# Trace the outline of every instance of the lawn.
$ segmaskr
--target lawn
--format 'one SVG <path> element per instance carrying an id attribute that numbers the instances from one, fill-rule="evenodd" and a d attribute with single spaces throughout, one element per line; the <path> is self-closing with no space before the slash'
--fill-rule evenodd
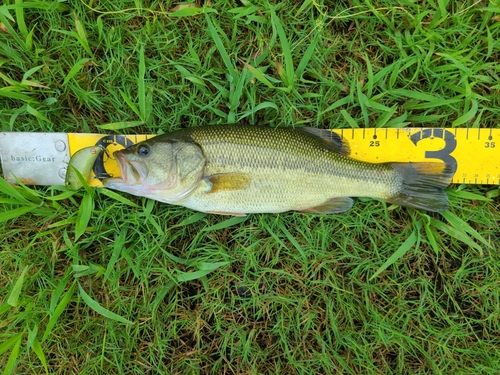
<path id="1" fill-rule="evenodd" d="M 352 210 L 334 215 L 287 213 L 277 215 L 257 214 L 234 218 L 205 214 L 136 197 L 87 188 L 75 193 L 61 186 L 15 188 L 0 179 L 0 370 L 4 374 L 489 374 L 500 372 L 500 191 L 498 186 L 452 185 L 448 190 L 451 208 L 445 213 L 430 213 L 389 205 L 373 199 L 357 199 Z M 309 126 L 326 129 L 362 127 L 500 127 L 500 0 L 469 1 L 429 0 L 304 1 L 218 0 L 202 2 L 81 0 L 43 1 L 6 0 L 0 7 L 0 122 L 2 131 L 88 132 L 107 134 L 159 133 L 183 127 L 235 122 L 281 126 Z"/>

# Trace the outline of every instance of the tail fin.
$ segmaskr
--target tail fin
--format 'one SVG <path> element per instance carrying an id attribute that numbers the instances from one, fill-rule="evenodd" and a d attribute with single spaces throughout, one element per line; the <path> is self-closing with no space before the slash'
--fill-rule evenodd
<path id="1" fill-rule="evenodd" d="M 398 193 L 387 199 L 388 202 L 410 207 L 436 212 L 448 210 L 448 196 L 444 190 L 450 183 L 455 171 L 452 166 L 441 163 L 424 162 L 422 163 L 391 163 L 396 174 L 400 176 L 402 183 L 401 188 Z"/>

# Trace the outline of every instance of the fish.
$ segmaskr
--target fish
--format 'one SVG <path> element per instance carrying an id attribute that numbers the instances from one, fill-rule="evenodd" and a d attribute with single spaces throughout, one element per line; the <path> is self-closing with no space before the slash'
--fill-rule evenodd
<path id="1" fill-rule="evenodd" d="M 279 213 L 289 211 L 330 214 L 348 211 L 353 205 L 353 197 L 370 197 L 403 206 L 435 212 L 448 210 L 448 197 L 444 189 L 450 184 L 454 173 L 453 168 L 444 163 L 435 162 L 387 163 L 368 163 L 351 158 L 348 142 L 333 132 L 309 127 L 276 127 L 245 125 L 209 125 L 183 129 L 160 135 L 115 152 L 121 176 L 103 180 L 104 187 L 207 213 L 237 216 L 242 216 L 253 213 Z"/>
<path id="2" fill-rule="evenodd" d="M 86 182 L 89 182 L 91 171 L 98 156 L 104 150 L 98 146 L 92 146 L 83 148 L 75 152 L 71 157 L 66 171 L 65 180 L 65 186 L 69 189 L 75 191 L 79 190 L 83 186 L 76 172 L 77 171 Z"/>

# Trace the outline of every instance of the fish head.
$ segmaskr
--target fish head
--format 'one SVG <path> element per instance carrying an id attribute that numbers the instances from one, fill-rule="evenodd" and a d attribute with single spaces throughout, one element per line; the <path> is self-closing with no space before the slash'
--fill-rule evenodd
<path id="1" fill-rule="evenodd" d="M 120 178 L 108 178 L 103 181 L 105 187 L 139 196 L 143 196 L 164 202 L 173 203 L 187 196 L 196 187 L 203 177 L 206 161 L 205 157 L 199 145 L 193 142 L 175 140 L 157 141 L 153 138 L 113 153 L 120 170 Z"/>

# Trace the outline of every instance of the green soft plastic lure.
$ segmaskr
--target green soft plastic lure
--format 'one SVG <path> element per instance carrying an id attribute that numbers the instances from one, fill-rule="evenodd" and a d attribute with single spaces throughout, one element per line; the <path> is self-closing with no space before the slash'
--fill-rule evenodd
<path id="1" fill-rule="evenodd" d="M 91 146 L 78 150 L 70 159 L 65 178 L 65 184 L 68 189 L 75 191 L 79 189 L 83 186 L 76 172 L 77 170 L 86 182 L 88 182 L 90 178 L 90 174 L 96 160 L 99 155 L 103 150 L 100 146 Z"/>

